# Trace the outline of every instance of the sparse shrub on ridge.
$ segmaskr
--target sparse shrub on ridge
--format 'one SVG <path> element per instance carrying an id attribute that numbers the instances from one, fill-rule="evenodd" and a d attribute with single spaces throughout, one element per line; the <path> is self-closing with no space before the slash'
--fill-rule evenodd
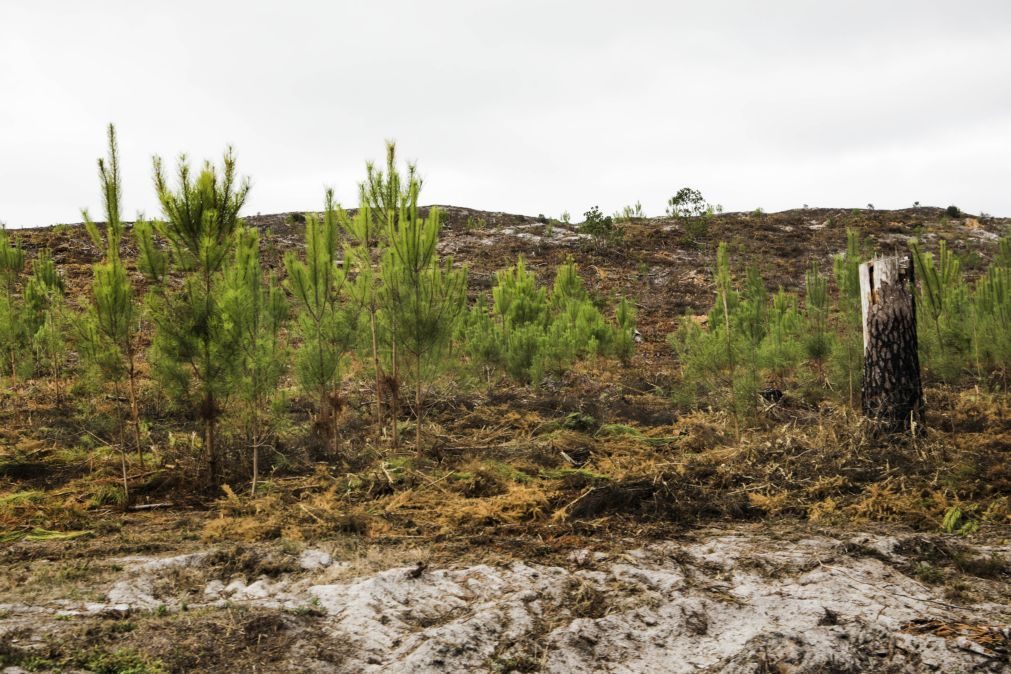
<path id="1" fill-rule="evenodd" d="M 594 206 L 588 211 L 584 213 L 584 221 L 579 227 L 580 232 L 591 235 L 596 240 L 607 245 L 619 243 L 623 238 L 623 233 L 621 229 L 615 226 L 614 220 L 612 216 L 604 216 L 598 207 Z"/>
<path id="2" fill-rule="evenodd" d="M 684 232 L 683 243 L 693 246 L 698 245 L 701 240 L 707 236 L 714 215 L 723 211 L 722 205 L 708 204 L 699 190 L 687 187 L 683 187 L 673 196 L 668 200 L 666 214 L 678 220 L 682 226 Z"/>

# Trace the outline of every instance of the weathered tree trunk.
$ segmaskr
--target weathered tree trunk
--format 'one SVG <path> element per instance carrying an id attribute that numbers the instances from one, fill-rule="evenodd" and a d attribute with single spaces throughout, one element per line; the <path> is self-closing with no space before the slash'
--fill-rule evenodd
<path id="1" fill-rule="evenodd" d="M 859 266 L 864 342 L 864 372 L 862 388 L 862 412 L 881 432 L 910 432 L 923 422 L 924 406 L 917 346 L 914 269 L 910 258 L 891 257 L 874 260 Z"/>

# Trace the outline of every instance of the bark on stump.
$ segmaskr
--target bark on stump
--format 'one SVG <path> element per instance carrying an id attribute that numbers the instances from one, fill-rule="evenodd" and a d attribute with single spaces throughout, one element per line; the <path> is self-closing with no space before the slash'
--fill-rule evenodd
<path id="1" fill-rule="evenodd" d="M 878 430 L 889 433 L 915 431 L 923 422 L 924 409 L 917 344 L 914 269 L 909 256 L 877 259 L 859 266 L 864 340 L 864 373 L 862 387 L 862 413 Z"/>

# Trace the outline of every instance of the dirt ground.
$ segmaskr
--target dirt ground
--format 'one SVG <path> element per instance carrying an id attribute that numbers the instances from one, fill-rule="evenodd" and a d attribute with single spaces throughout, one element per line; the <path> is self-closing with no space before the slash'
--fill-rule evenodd
<path id="1" fill-rule="evenodd" d="M 150 514 L 128 515 L 117 537 L 67 542 L 19 542 L 3 550 L 0 599 L 0 671 L 345 672 L 598 672 L 765 672 L 939 672 L 1008 671 L 1011 587 L 1005 575 L 1011 544 L 1006 536 L 969 544 L 959 537 L 896 532 L 880 526 L 871 531 L 828 529 L 789 522 L 669 530 L 663 537 L 646 540 L 636 534 L 600 539 L 568 536 L 553 540 L 516 539 L 512 554 L 463 540 L 366 542 L 352 535 L 303 543 L 207 544 L 197 540 L 204 517 Z"/>

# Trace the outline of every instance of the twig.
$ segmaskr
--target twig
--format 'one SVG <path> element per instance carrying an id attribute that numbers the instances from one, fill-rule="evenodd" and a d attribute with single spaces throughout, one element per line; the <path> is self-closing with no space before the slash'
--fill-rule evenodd
<path id="1" fill-rule="evenodd" d="M 149 510 L 173 507 L 176 504 L 169 502 L 164 503 L 146 504 L 133 505 L 127 508 L 128 510 L 133 511 L 138 511 Z"/>
<path id="2" fill-rule="evenodd" d="M 303 504 L 299 502 L 299 507 L 311 517 L 321 524 L 325 524 L 324 520 L 319 517 L 313 513 Z"/>

